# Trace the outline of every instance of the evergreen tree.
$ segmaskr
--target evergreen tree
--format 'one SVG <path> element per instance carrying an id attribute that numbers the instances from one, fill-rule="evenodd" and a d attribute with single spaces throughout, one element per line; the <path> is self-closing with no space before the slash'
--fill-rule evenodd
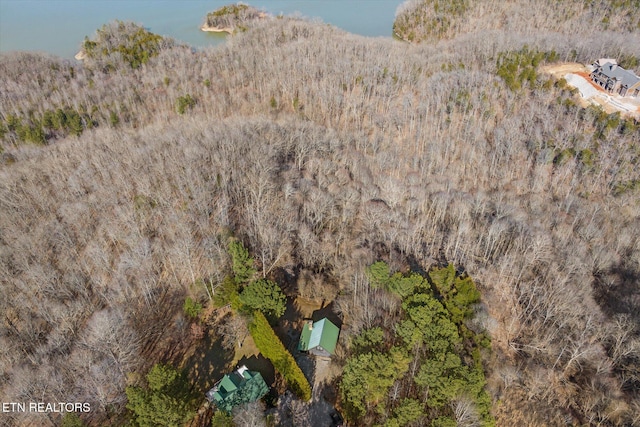
<path id="1" fill-rule="evenodd" d="M 172 366 L 156 364 L 147 375 L 148 388 L 130 386 L 125 389 L 128 401 L 127 408 L 133 412 L 133 424 L 141 427 L 170 426 L 182 425 L 193 416 L 192 401 L 186 381 Z"/>
<path id="2" fill-rule="evenodd" d="M 277 318 L 281 317 L 284 313 L 286 309 L 286 298 L 279 287 L 275 282 L 265 279 L 261 279 L 247 285 L 240 294 L 239 301 L 252 312 L 259 309 L 263 314 Z"/>
<path id="3" fill-rule="evenodd" d="M 249 255 L 248 251 L 240 241 L 235 239 L 230 241 L 229 246 L 229 253 L 232 259 L 232 269 L 237 283 L 242 284 L 248 283 L 255 273 L 257 271 L 253 268 L 254 260 Z"/>
<path id="4" fill-rule="evenodd" d="M 65 413 L 62 419 L 61 423 L 61 427 L 85 427 L 86 425 L 80 418 L 76 413 L 75 413 L 69 412 L 71 413 Z"/>
<path id="5" fill-rule="evenodd" d="M 213 302 L 216 307 L 222 307 L 228 304 L 232 304 L 232 308 L 236 309 L 240 306 L 239 297 L 239 286 L 235 279 L 230 276 L 226 276 L 220 285 L 215 289 L 213 297 Z"/>
<path id="6" fill-rule="evenodd" d="M 349 359 L 344 369 L 340 387 L 342 397 L 346 408 L 352 418 L 359 418 L 372 406 L 381 403 L 392 385 L 399 378 L 407 371 L 411 358 L 406 349 L 399 347 L 392 347 L 387 354 L 379 351 L 372 351 L 358 355 Z"/>
<path id="7" fill-rule="evenodd" d="M 384 261 L 379 261 L 368 267 L 367 272 L 371 286 L 374 288 L 385 288 L 387 283 L 389 279 L 390 274 L 388 265 Z"/>
<path id="8" fill-rule="evenodd" d="M 398 407 L 394 409 L 394 417 L 390 418 L 385 424 L 385 427 L 399 427 L 404 426 L 417 420 L 424 416 L 424 405 L 416 399 L 404 398 Z"/>
<path id="9" fill-rule="evenodd" d="M 434 269 L 428 273 L 439 293 L 442 295 L 444 304 L 451 315 L 451 320 L 455 323 L 460 323 L 466 318 L 474 314 L 470 306 L 480 300 L 480 294 L 471 278 L 467 276 L 456 276 L 454 265 L 450 264 L 447 267 Z"/>
<path id="10" fill-rule="evenodd" d="M 375 328 L 368 329 L 361 332 L 359 336 L 355 337 L 352 342 L 353 352 L 359 354 L 367 352 L 372 350 L 378 347 L 384 340 L 384 331 L 379 327 L 373 327 Z"/>
<path id="11" fill-rule="evenodd" d="M 202 312 L 203 308 L 202 304 L 194 300 L 190 297 L 186 297 L 183 307 L 184 312 L 189 318 L 193 319 L 197 319 L 201 312 Z"/>
<path id="12" fill-rule="evenodd" d="M 414 273 L 407 277 L 405 277 L 399 273 L 395 273 L 388 281 L 388 290 L 404 299 L 412 294 L 416 288 L 423 287 L 427 287 L 428 285 L 424 278 L 420 274 Z"/>
<path id="13" fill-rule="evenodd" d="M 234 427 L 233 419 L 232 415 L 223 411 L 219 410 L 214 413 L 212 418 L 211 425 L 213 427 Z"/>

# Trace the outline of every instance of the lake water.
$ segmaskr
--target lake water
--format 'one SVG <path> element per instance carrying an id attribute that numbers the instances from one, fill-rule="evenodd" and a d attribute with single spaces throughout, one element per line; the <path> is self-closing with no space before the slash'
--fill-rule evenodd
<path id="1" fill-rule="evenodd" d="M 117 19 L 139 23 L 156 33 L 171 37 L 197 47 L 212 45 L 224 42 L 226 36 L 222 34 L 203 33 L 199 28 L 208 12 L 236 1 L 212 0 L 0 0 L 0 52 L 15 50 L 42 51 L 70 58 L 76 53 L 85 36 L 92 37 L 97 29 L 107 22 Z M 404 1 L 400 0 L 308 0 L 274 1 L 247 1 L 251 5 L 275 15 L 282 13 L 286 15 L 297 13 L 307 18 L 316 18 L 350 32 L 361 35 L 391 37 L 396 8 Z"/>

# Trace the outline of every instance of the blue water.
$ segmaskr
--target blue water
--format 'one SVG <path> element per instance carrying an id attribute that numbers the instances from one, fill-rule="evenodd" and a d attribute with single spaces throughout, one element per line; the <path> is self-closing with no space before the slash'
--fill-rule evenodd
<path id="1" fill-rule="evenodd" d="M 173 38 L 197 47 L 212 45 L 224 42 L 226 36 L 222 34 L 203 33 L 199 28 L 208 12 L 235 1 L 213 0 L 0 0 L 0 52 L 15 50 L 42 51 L 70 58 L 76 53 L 85 36 L 92 37 L 97 29 L 107 22 L 117 19 L 139 23 L 156 33 Z M 258 1 L 247 1 L 247 3 L 273 14 L 298 14 L 310 18 L 317 18 L 350 32 L 366 36 L 379 36 L 390 37 L 395 12 L 402 0 L 288 0 Z"/>

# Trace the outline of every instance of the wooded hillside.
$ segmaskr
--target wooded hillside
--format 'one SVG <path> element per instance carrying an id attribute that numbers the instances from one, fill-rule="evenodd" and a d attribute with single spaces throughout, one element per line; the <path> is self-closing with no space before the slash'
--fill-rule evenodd
<path id="1" fill-rule="evenodd" d="M 637 34 L 640 29 L 640 2 L 636 0 L 566 0 L 562 1 L 546 0 L 529 1 L 519 0 L 506 2 L 497 0 L 408 0 L 399 7 L 394 26 L 395 34 L 405 40 L 415 42 L 436 41 L 440 39 L 449 39 L 464 34 L 490 30 L 502 32 L 506 34 L 519 34 L 533 36 L 544 36 L 549 32 L 575 35 L 582 34 L 597 39 L 599 34 L 611 31 Z"/>
<path id="2" fill-rule="evenodd" d="M 126 403 L 125 387 L 135 381 L 129 372 L 145 372 L 185 336 L 188 326 L 181 311 L 187 292 L 206 298 L 204 286 L 220 283 L 231 268 L 226 249 L 230 233 L 243 240 L 265 274 L 279 270 L 294 275 L 302 270 L 319 280 L 301 281 L 297 293 L 333 299 L 348 318 L 343 334 L 348 337 L 377 325 L 388 326 L 400 303 L 372 289 L 366 267 L 383 259 L 395 273 L 452 263 L 474 279 L 482 296 L 474 327 L 491 335 L 491 355 L 484 361 L 493 411 L 498 426 L 585 425 L 621 426 L 640 425 L 640 124 L 594 108 L 580 109 L 564 84 L 536 73 L 535 66 L 548 60 L 588 62 L 620 53 L 640 59 L 637 32 L 606 31 L 588 36 L 541 31 L 510 33 L 483 28 L 430 46 L 354 36 L 324 25 L 286 18 L 262 22 L 218 47 L 196 52 L 173 43 L 158 43 L 159 50 L 133 66 L 116 53 L 86 66 L 39 54 L 17 53 L 0 58 L 0 314 L 0 393 L 6 401 L 92 401 L 92 412 L 80 416 L 93 425 L 120 424 Z M 60 418 L 29 413 L 0 414 L 9 425 L 56 425 Z M 390 419 L 395 413 L 381 414 L 378 423 Z M 520 83 L 511 87 L 504 71 Z"/>

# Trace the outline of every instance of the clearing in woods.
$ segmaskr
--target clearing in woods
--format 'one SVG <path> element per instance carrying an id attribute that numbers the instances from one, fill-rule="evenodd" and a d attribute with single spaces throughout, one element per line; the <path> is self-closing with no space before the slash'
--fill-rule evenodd
<path id="1" fill-rule="evenodd" d="M 540 71 L 551 75 L 558 79 L 564 78 L 570 86 L 577 88 L 580 94 L 578 98 L 581 106 L 586 107 L 592 104 L 599 105 L 608 113 L 612 113 L 619 112 L 623 115 L 634 117 L 640 120 L 640 98 L 622 97 L 616 94 L 610 94 L 606 92 L 599 86 L 591 81 L 589 75 L 591 71 L 588 67 L 583 64 L 575 63 L 563 63 L 550 65 L 540 67 Z"/>

